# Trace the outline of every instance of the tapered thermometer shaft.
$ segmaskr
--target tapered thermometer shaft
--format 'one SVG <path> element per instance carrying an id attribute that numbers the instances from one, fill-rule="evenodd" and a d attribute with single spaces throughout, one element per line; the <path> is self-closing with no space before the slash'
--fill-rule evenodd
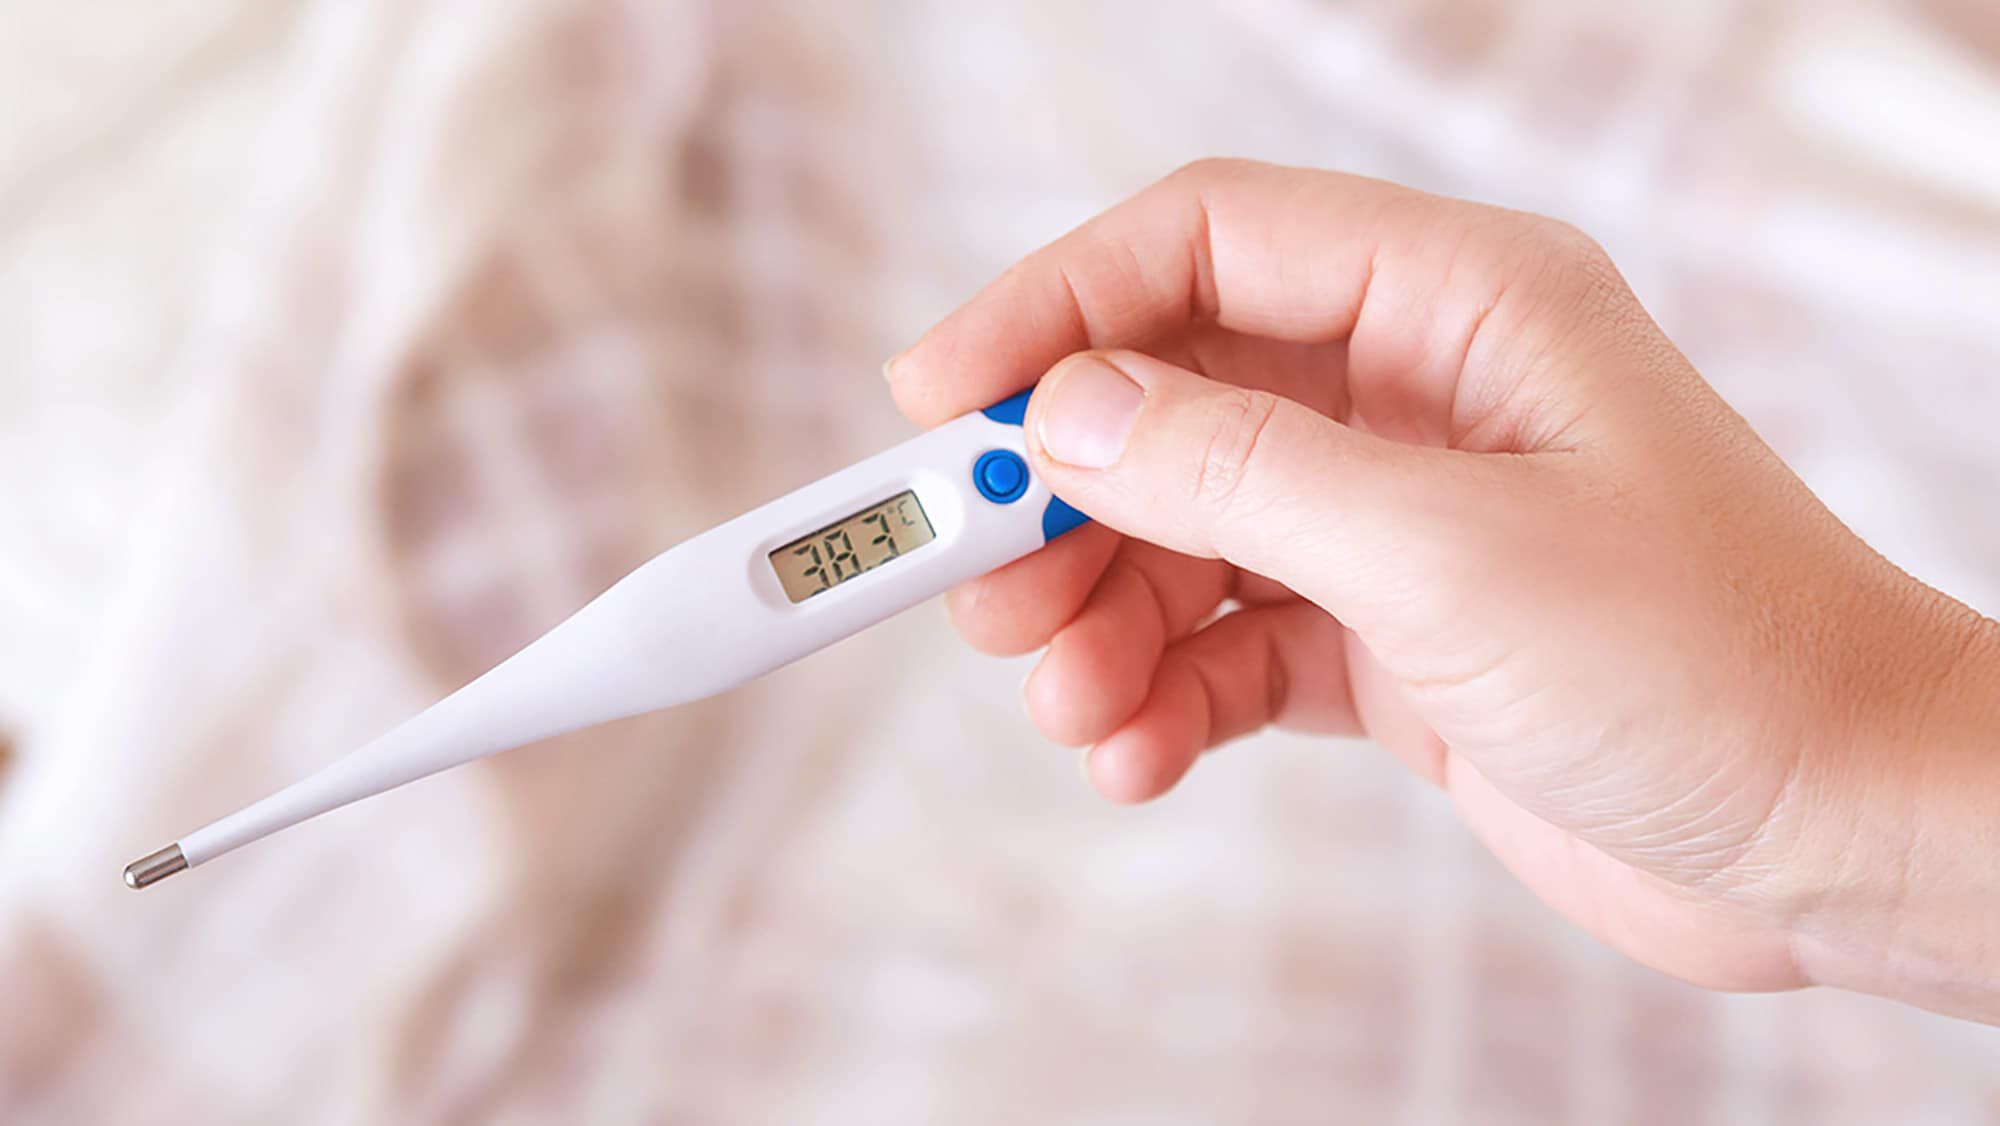
<path id="1" fill-rule="evenodd" d="M 1086 520 L 1051 494 L 1028 468 L 1021 426 L 1027 391 L 979 412 L 970 413 L 729 521 L 648 561 L 555 628 L 471 683 L 323 769 L 126 867 L 125 882 L 139 889 L 317 815 L 472 760 L 576 729 L 714 695 L 757 677 L 1020 557 Z"/>

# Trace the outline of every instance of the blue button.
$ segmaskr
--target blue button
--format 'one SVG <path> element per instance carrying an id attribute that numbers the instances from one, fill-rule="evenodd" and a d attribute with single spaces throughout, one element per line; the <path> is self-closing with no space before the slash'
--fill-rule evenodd
<path id="1" fill-rule="evenodd" d="M 1020 455 L 1009 450 L 995 449 L 982 453 L 975 463 L 973 474 L 974 482 L 982 496 L 995 503 L 1006 504 L 1019 499 L 1026 491 L 1029 477 L 1027 467 Z"/>

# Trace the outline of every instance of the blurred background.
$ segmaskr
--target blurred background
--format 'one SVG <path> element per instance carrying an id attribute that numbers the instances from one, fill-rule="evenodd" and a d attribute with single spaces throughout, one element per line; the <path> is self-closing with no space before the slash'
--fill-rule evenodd
<path id="1" fill-rule="evenodd" d="M 1261 737 L 1207 759 L 1180 793 L 1139 811 L 1103 806 L 1018 711 L 1022 664 L 967 654 L 929 606 L 723 698 L 510 754 L 337 814 L 136 897 L 117 881 L 125 861 L 324 762 L 485 669 L 653 552 L 909 433 L 877 381 L 878 364 L 1012 260 L 1190 158 L 1220 153 L 1335 167 L 1567 217 L 1603 239 L 1668 332 L 1841 515 L 1901 565 L 1992 614 L 2000 596 L 2000 10 L 1987 0 L 1595 3 L 1586 0 L 1179 4 L 1140 0 L 575 2 L 159 0 L 0 5 L 0 1120 L 10 1122 L 2000 1122 L 2000 1034 L 1852 995 L 1714 996 L 1661 979 L 1575 934 L 1525 894 L 1459 830 L 1443 800 L 1364 744 Z"/>

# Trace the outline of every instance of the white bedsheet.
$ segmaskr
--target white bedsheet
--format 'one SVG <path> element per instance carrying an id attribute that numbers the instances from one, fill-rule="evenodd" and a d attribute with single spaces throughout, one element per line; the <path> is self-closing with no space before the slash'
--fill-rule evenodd
<path id="1" fill-rule="evenodd" d="M 1347 168 L 1563 215 L 1601 236 L 1670 333 L 1844 518 L 1901 564 L 1992 613 L 2000 592 L 2000 20 L 1979 0 L 1911 5 L 1697 2 L 1641 7 L 1546 1 L 925 4 L 912 0 L 705 3 L 175 0 L 118 5 L 0 6 L 0 755 L 0 1118 L 10 1122 L 703 1121 L 1963 1121 L 2000 1115 L 2000 1045 L 1993 1033 L 1845 994 L 1714 997 L 1638 969 L 1565 929 L 1469 842 L 1441 802 L 1366 746 L 1262 737 L 1204 761 L 1183 791 L 1144 811 L 1102 807 L 1018 714 L 1021 665 L 963 653 L 934 608 L 918 611 L 725 698 L 511 754 L 314 823 L 138 896 L 116 880 L 124 861 L 323 762 L 499 659 L 649 553 L 906 433 L 875 378 L 876 365 L 1010 260 L 1184 160 L 1217 152 Z"/>

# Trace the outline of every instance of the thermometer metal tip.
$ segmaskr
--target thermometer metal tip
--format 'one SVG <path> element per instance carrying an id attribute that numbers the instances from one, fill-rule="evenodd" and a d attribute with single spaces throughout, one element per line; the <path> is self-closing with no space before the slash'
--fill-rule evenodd
<path id="1" fill-rule="evenodd" d="M 172 844 L 131 863 L 124 870 L 124 880 L 128 887 L 135 889 L 143 889 L 189 867 L 179 844 Z"/>

